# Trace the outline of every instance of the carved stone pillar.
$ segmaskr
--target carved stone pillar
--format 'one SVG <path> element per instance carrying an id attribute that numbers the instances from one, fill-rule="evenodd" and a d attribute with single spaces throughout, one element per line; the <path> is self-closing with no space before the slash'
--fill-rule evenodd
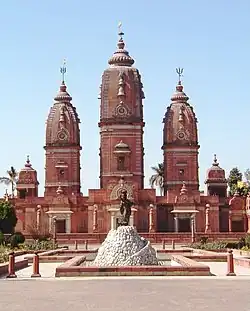
<path id="1" fill-rule="evenodd" d="M 229 225 L 229 232 L 232 232 L 232 212 L 233 211 L 229 210 L 229 222 L 228 227 Z"/>
<path id="2" fill-rule="evenodd" d="M 211 232 L 210 223 L 210 205 L 208 204 L 206 204 L 205 215 L 205 233 L 209 233 Z"/>
<path id="3" fill-rule="evenodd" d="M 37 205 L 37 209 L 38 207 L 37 212 L 37 222 L 36 220 L 37 225 L 37 229 L 39 232 L 40 226 L 40 222 L 41 218 L 40 220 L 41 216 L 41 205 Z"/>
<path id="4" fill-rule="evenodd" d="M 154 219 L 154 208 L 153 204 L 150 204 L 149 209 L 149 232 L 155 232 Z"/>
<path id="5" fill-rule="evenodd" d="M 97 205 L 94 205 L 93 214 L 93 231 L 94 233 L 97 232 L 98 223 L 97 222 L 97 209 L 98 209 Z"/>
<path id="6" fill-rule="evenodd" d="M 179 232 L 179 221 L 178 216 L 175 215 L 174 220 L 175 228 L 175 232 Z"/>
<path id="7" fill-rule="evenodd" d="M 190 219 L 191 225 L 191 238 L 193 244 L 195 241 L 195 215 L 192 215 Z"/>
<path id="8" fill-rule="evenodd" d="M 70 215 L 66 215 L 66 221 L 65 226 L 66 228 L 65 229 L 66 233 L 71 233 L 71 216 Z"/>
<path id="9" fill-rule="evenodd" d="M 115 230 L 116 228 L 116 224 L 115 221 L 116 223 L 115 214 L 114 212 L 111 212 L 111 230 Z"/>
<path id="10" fill-rule="evenodd" d="M 52 235 L 53 233 L 53 229 L 54 231 L 53 225 L 53 221 L 52 214 L 50 214 L 48 215 L 49 219 L 49 231 Z"/>

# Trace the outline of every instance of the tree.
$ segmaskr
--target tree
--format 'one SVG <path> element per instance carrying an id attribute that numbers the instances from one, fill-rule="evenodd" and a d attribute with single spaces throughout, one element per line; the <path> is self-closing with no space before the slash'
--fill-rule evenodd
<path id="1" fill-rule="evenodd" d="M 12 205 L 9 201 L 4 201 L 0 203 L 0 231 L 5 234 L 9 233 L 13 233 L 17 222 L 17 219 L 14 207 Z"/>
<path id="2" fill-rule="evenodd" d="M 29 225 L 27 227 L 27 231 L 35 241 L 46 241 L 50 239 L 51 238 L 51 234 L 50 232 L 48 223 L 44 222 L 41 222 L 38 227 L 38 225 L 36 221 L 34 221 Z"/>
<path id="3" fill-rule="evenodd" d="M 12 165 L 10 169 L 11 170 L 7 170 L 8 177 L 0 177 L 0 182 L 6 184 L 6 185 L 10 185 L 11 184 L 12 197 L 14 197 L 14 193 L 16 186 L 16 185 L 18 178 L 18 173 L 14 167 Z"/>
<path id="4" fill-rule="evenodd" d="M 244 172 L 244 176 L 249 187 L 250 185 L 250 169 L 248 169 Z"/>
<path id="5" fill-rule="evenodd" d="M 247 195 L 247 194 L 249 191 L 250 190 L 248 182 L 243 182 L 242 179 L 242 174 L 237 167 L 234 167 L 230 172 L 228 179 L 228 184 L 230 189 L 230 193 L 231 197 L 236 191 L 242 196 Z M 244 175 L 246 176 L 249 172 L 249 178 L 250 176 L 250 171 L 248 172 L 246 171 Z"/>
<path id="6" fill-rule="evenodd" d="M 149 181 L 151 188 L 158 187 L 160 190 L 160 194 L 163 195 L 164 187 L 164 165 L 163 163 L 159 163 L 158 166 L 151 167 L 151 168 L 154 172 L 154 174 L 150 177 Z"/>

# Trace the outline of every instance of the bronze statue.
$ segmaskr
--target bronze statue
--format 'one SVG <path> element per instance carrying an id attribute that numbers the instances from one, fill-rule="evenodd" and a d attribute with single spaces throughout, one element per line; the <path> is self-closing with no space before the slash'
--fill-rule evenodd
<path id="1" fill-rule="evenodd" d="M 127 189 L 126 191 L 125 189 L 121 191 L 120 200 L 121 198 L 120 207 L 120 212 L 121 216 L 118 222 L 118 223 L 119 226 L 124 225 L 122 226 L 127 226 L 129 225 L 129 221 L 131 214 L 131 207 L 133 206 L 133 202 L 128 199 L 127 196 Z"/>

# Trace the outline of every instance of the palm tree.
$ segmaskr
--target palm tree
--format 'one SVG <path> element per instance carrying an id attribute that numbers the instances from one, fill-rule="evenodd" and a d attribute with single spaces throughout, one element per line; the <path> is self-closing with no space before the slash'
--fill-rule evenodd
<path id="1" fill-rule="evenodd" d="M 164 187 L 164 165 L 163 163 L 159 163 L 158 166 L 151 167 L 154 172 L 154 174 L 150 177 L 149 182 L 151 186 L 151 188 L 158 187 L 159 187 L 160 191 L 160 194 L 163 195 Z"/>
<path id="2" fill-rule="evenodd" d="M 5 183 L 3 184 L 9 185 L 11 184 L 12 197 L 14 197 L 14 193 L 16 186 L 16 185 L 18 178 L 18 173 L 14 167 L 12 165 L 10 169 L 11 170 L 7 170 L 8 177 L 0 177 L 0 183 Z"/>

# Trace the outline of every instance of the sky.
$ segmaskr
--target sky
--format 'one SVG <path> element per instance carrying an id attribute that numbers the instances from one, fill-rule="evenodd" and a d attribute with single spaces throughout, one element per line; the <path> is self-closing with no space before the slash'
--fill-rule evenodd
<path id="1" fill-rule="evenodd" d="M 0 60 L 1 114 L 0 131 L 1 135 L 0 176 L 5 176 L 8 168 L 13 165 L 18 171 L 25 165 L 26 155 L 30 155 L 31 164 L 38 171 L 39 185 L 39 195 L 43 196 L 44 186 L 44 165 L 45 121 L 61 82 L 60 67 L 65 57 L 67 61 L 67 74 L 65 80 L 81 120 L 81 142 L 83 149 L 81 155 L 81 177 L 83 194 L 87 195 L 89 188 L 99 188 L 99 133 L 98 124 L 100 104 L 98 98 L 102 72 L 108 67 L 107 61 L 116 48 L 118 22 L 122 22 L 126 47 L 135 61 L 135 66 L 140 70 L 146 98 L 144 102 L 145 132 L 144 137 L 145 159 L 145 186 L 149 187 L 148 180 L 152 172 L 151 167 L 162 161 L 162 120 L 175 88 L 178 78 L 175 71 L 176 67 L 184 67 L 183 84 L 198 119 L 199 141 L 201 146 L 199 155 L 200 189 L 203 190 L 206 171 L 212 164 L 214 152 L 216 153 L 220 164 L 228 174 L 231 168 L 237 166 L 243 173 L 249 166 L 250 140 L 248 136 L 248 127 L 250 115 L 249 81 L 250 61 L 250 0 L 216 0 L 205 1 L 195 0 L 135 0 L 118 1 L 52 0 L 35 1 L 31 0 L 10 0 L 1 2 L 0 15 Z M 0 197 L 5 191 L 6 186 L 0 184 Z"/>

